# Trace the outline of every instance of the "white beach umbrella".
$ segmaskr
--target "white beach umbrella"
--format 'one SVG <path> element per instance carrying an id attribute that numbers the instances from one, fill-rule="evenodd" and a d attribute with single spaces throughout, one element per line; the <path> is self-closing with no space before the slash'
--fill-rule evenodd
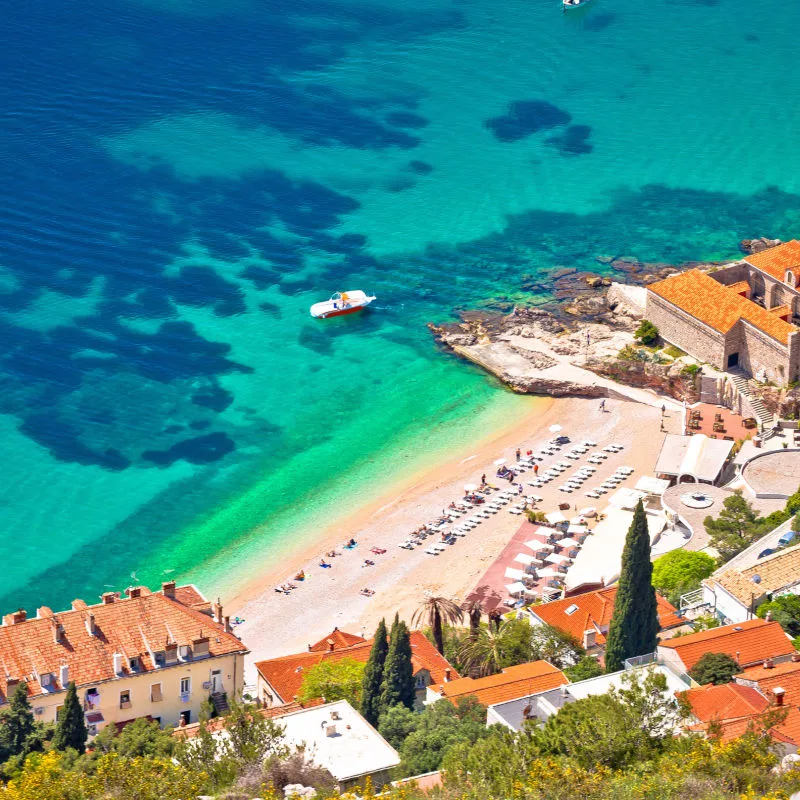
<path id="1" fill-rule="evenodd" d="M 547 568 L 537 570 L 537 575 L 541 578 L 558 577 L 562 577 L 562 573 L 555 569 L 549 567 Z"/>
<path id="2" fill-rule="evenodd" d="M 554 551 L 554 545 L 552 544 L 541 542 L 536 540 L 532 540 L 524 543 L 526 547 L 527 547 L 536 552 L 544 550 L 547 551 Z"/>
<path id="3" fill-rule="evenodd" d="M 585 520 L 583 516 L 578 516 L 570 519 L 570 526 L 577 526 L 585 524 Z"/>
<path id="4" fill-rule="evenodd" d="M 475 484 L 469 483 L 464 485 L 464 489 L 466 492 L 470 492 L 474 491 L 479 487 Z"/>
<path id="5" fill-rule="evenodd" d="M 551 554 L 544 560 L 548 563 L 555 564 L 563 564 L 572 560 L 568 556 L 561 554 Z"/>
<path id="6" fill-rule="evenodd" d="M 559 541 L 559 546 L 568 548 L 575 547 L 579 547 L 581 543 L 572 538 L 566 538 Z"/>
<path id="7" fill-rule="evenodd" d="M 508 584 L 505 588 L 509 595 L 518 595 L 524 592 L 526 587 L 523 583 L 519 582 L 513 582 L 515 583 Z"/>
<path id="8" fill-rule="evenodd" d="M 561 431 L 563 427 L 559 424 L 554 424 L 549 427 L 549 431 L 552 433 L 557 433 Z"/>
<path id="9" fill-rule="evenodd" d="M 505 464 L 507 460 L 506 458 L 499 458 L 494 461 L 495 465 L 499 466 Z"/>
<path id="10" fill-rule="evenodd" d="M 514 561 L 520 563 L 527 565 L 531 564 L 537 560 L 533 555 L 525 553 L 519 553 L 514 557 Z"/>
<path id="11" fill-rule="evenodd" d="M 581 516 L 590 518 L 596 516 L 597 512 L 596 507 L 588 507 L 582 508 L 579 512 Z"/>

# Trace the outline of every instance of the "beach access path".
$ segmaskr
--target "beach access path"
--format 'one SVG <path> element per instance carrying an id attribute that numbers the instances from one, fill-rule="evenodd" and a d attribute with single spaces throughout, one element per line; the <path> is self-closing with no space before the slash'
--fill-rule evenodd
<path id="1" fill-rule="evenodd" d="M 465 483 L 480 483 L 480 476 L 485 473 L 490 484 L 504 485 L 495 475 L 494 460 L 503 456 L 513 465 L 516 447 L 535 450 L 554 435 L 547 428 L 558 423 L 573 441 L 589 438 L 601 445 L 616 441 L 624 446 L 624 463 L 634 468 L 636 477 L 652 473 L 663 439 L 660 408 L 625 400 L 607 399 L 605 412 L 600 410 L 600 400 L 571 398 L 551 401 L 543 412 L 498 437 L 488 437 L 474 452 L 455 454 L 454 460 L 418 475 L 412 482 L 374 505 L 367 512 L 321 535 L 313 550 L 265 571 L 264 576 L 228 605 L 228 611 L 246 619 L 236 630 L 251 650 L 250 662 L 301 651 L 336 627 L 370 636 L 380 617 L 393 618 L 396 612 L 408 622 L 427 592 L 463 600 L 497 558 L 520 526 L 521 518 L 503 509 L 437 556 L 425 554 L 425 546 L 409 551 L 398 547 L 419 526 L 436 518 L 451 502 L 463 498 Z M 592 503 L 580 491 L 568 496 L 558 491 L 559 480 L 538 489 L 526 488 L 526 493 L 543 497 L 537 507 L 546 512 L 557 508 L 560 501 L 584 506 Z M 274 588 L 290 579 L 302 568 L 307 576 L 289 595 L 276 592 Z M 333 565 L 326 570 L 318 565 L 319 558 L 334 548 L 341 555 L 324 559 Z M 680 411 L 667 411 L 667 427 L 679 422 Z M 352 536 L 359 542 L 354 550 L 344 550 L 341 545 Z M 371 598 L 360 595 L 361 588 L 375 590 Z M 378 555 L 371 552 L 372 547 L 386 548 L 386 553 Z M 251 665 L 245 680 L 255 681 Z M 375 566 L 363 566 L 365 558 L 375 562 Z"/>

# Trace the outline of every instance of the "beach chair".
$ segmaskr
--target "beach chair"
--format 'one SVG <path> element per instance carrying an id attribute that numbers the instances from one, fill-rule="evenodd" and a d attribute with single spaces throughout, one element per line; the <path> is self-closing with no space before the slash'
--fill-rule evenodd
<path id="1" fill-rule="evenodd" d="M 603 446 L 602 450 L 607 453 L 611 453 L 615 452 L 615 448 L 610 445 L 608 445 L 604 447 Z"/>
<path id="2" fill-rule="evenodd" d="M 565 485 L 559 487 L 559 491 L 563 492 L 564 493 L 572 493 L 573 489 Z"/>
<path id="3" fill-rule="evenodd" d="M 582 441 L 582 445 L 588 447 L 592 447 L 596 446 L 597 443 L 594 441 L 589 439 L 585 439 Z"/>
<path id="4" fill-rule="evenodd" d="M 584 494 L 586 496 L 595 499 L 599 498 L 601 496 L 595 490 L 585 491 Z"/>
<path id="5" fill-rule="evenodd" d="M 425 550 L 426 555 L 427 554 L 436 556 L 439 555 L 439 551 L 437 550 L 433 547 L 430 547 Z"/>
<path id="6" fill-rule="evenodd" d="M 523 511 L 519 509 L 515 508 L 513 508 L 509 510 L 509 514 L 510 513 L 514 515 L 522 515 Z"/>

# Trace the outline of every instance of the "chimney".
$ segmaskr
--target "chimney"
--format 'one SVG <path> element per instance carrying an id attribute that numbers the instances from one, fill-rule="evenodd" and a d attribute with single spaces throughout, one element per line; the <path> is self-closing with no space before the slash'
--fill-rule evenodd
<path id="1" fill-rule="evenodd" d="M 764 619 L 768 622 L 772 620 L 772 610 L 768 610 L 765 615 Z"/>
<path id="2" fill-rule="evenodd" d="M 590 629 L 583 632 L 583 646 L 586 651 L 596 646 L 596 632 L 594 629 Z"/>
<path id="3" fill-rule="evenodd" d="M 71 605 L 73 610 L 78 611 L 82 611 L 87 610 L 88 606 L 82 599 L 74 599 Z"/>
<path id="4" fill-rule="evenodd" d="M 328 652 L 333 652 L 335 648 L 335 644 L 334 641 L 329 639 L 328 641 L 327 639 L 328 648 Z M 228 619 L 227 617 L 226 620 Z"/>
<path id="5" fill-rule="evenodd" d="M 449 668 L 445 668 L 444 673 L 444 681 L 447 682 L 451 681 L 451 669 Z"/>
<path id="6" fill-rule="evenodd" d="M 774 661 L 770 658 L 765 658 L 762 665 L 764 670 L 769 669 L 773 669 L 774 667 Z"/>
<path id="7" fill-rule="evenodd" d="M 800 652 L 794 651 L 791 656 L 791 661 L 796 663 L 800 662 Z"/>
<path id="8" fill-rule="evenodd" d="M 218 597 L 216 603 L 212 604 L 212 613 L 213 617 L 218 624 L 223 624 L 223 607 Z"/>
<path id="9" fill-rule="evenodd" d="M 230 616 L 224 616 L 223 620 L 224 628 L 224 629 L 226 633 L 232 633 L 232 628 L 230 622 Z"/>
<path id="10" fill-rule="evenodd" d="M 176 582 L 173 580 L 166 582 L 162 583 L 162 592 L 164 596 L 171 599 L 175 599 Z"/>
<path id="11" fill-rule="evenodd" d="M 117 593 L 109 591 L 110 592 L 104 592 L 101 596 L 101 600 L 103 605 L 113 604 L 117 598 Z"/>
<path id="12" fill-rule="evenodd" d="M 96 635 L 97 630 L 95 618 L 93 612 L 87 612 L 85 620 L 85 625 L 88 632 L 90 636 Z"/>
<path id="13" fill-rule="evenodd" d="M 57 644 L 62 644 L 64 641 L 64 629 L 63 625 L 54 618 L 53 621 L 54 643 Z"/>
<path id="14" fill-rule="evenodd" d="M 114 653 L 113 658 L 113 670 L 115 675 L 119 675 L 122 673 L 123 665 L 123 658 L 122 654 L 118 653 Z"/>
<path id="15" fill-rule="evenodd" d="M 736 657 L 735 659 L 738 665 L 740 662 L 740 660 L 741 656 L 740 651 L 736 651 Z"/>
<path id="16" fill-rule="evenodd" d="M 773 692 L 775 699 L 776 706 L 780 707 L 784 705 L 785 693 L 785 689 L 778 686 L 773 688 Z"/>
<path id="17" fill-rule="evenodd" d="M 140 585 L 135 587 L 130 587 L 126 589 L 126 593 L 130 599 L 139 598 L 141 595 L 141 589 Z"/>
<path id="18" fill-rule="evenodd" d="M 59 681 L 62 689 L 66 689 L 69 684 L 69 666 L 66 664 L 61 664 L 59 671 Z"/>
<path id="19" fill-rule="evenodd" d="M 10 614 L 5 615 L 2 622 L 6 625 L 13 625 L 20 624 L 26 621 L 26 611 L 23 609 L 18 609 L 17 611 Z"/>

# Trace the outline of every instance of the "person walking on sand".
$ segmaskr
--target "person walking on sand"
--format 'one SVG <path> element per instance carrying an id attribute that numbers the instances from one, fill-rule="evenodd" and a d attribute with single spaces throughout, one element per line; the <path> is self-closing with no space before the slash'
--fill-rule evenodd
<path id="1" fill-rule="evenodd" d="M 599 409 L 601 412 L 605 412 L 606 403 L 605 399 L 602 399 L 600 405 Z"/>
<path id="2" fill-rule="evenodd" d="M 516 461 L 519 462 L 521 458 L 521 450 L 522 449 L 518 448 L 516 450 Z"/>
<path id="3" fill-rule="evenodd" d="M 484 473 L 481 478 L 481 485 L 484 486 L 486 485 L 486 474 Z"/>
<path id="4" fill-rule="evenodd" d="M 535 464 L 533 470 L 534 468 L 534 474 L 537 475 L 538 475 L 539 468 L 539 464 Z"/>

